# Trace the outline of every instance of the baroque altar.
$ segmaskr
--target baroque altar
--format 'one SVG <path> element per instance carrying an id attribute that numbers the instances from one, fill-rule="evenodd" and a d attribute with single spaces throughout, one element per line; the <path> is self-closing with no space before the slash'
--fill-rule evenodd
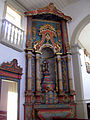
<path id="1" fill-rule="evenodd" d="M 25 90 L 25 94 L 24 115 L 24 120 L 53 120 L 65 118 L 76 118 L 76 106 L 74 100 L 75 91 L 73 90 L 72 71 L 72 57 L 70 44 L 68 38 L 67 23 L 71 21 L 71 17 L 65 15 L 55 7 L 53 3 L 50 3 L 49 5 L 43 8 L 34 11 L 24 12 L 27 17 L 27 36 L 25 54 L 26 52 L 26 81 L 25 86 L 26 86 Z"/>

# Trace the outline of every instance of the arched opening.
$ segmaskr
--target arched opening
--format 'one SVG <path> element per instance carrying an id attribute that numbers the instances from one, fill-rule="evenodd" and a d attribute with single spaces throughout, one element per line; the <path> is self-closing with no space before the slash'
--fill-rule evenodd
<path id="1" fill-rule="evenodd" d="M 90 101 L 87 100 L 90 99 L 90 94 L 89 93 L 90 89 L 89 84 L 90 86 L 90 31 L 89 33 L 90 29 L 90 21 L 83 29 L 80 34 L 79 36 L 78 43 L 79 44 L 81 49 L 79 50 L 80 54 L 81 66 L 82 78 L 83 84 L 84 94 L 84 98 L 86 105 L 87 103 L 90 104 Z M 90 115 L 90 111 L 88 111 L 88 120 L 90 118 L 89 113 Z"/>
<path id="2" fill-rule="evenodd" d="M 75 88 L 76 94 L 76 98 L 77 108 L 76 106 L 77 110 L 76 109 L 77 113 L 77 118 L 82 118 L 87 119 L 87 103 L 86 105 L 87 101 L 86 103 L 87 100 L 85 98 L 85 88 L 84 90 L 85 85 L 83 77 L 84 73 L 83 71 L 82 73 L 82 66 L 81 62 L 80 49 L 83 48 L 84 48 L 85 43 L 81 40 L 80 41 L 80 37 L 82 39 L 83 38 L 79 36 L 81 36 L 82 32 L 85 28 L 90 22 L 90 15 L 89 15 L 83 19 L 78 25 L 74 31 L 72 35 L 71 41 L 72 51 L 73 66 L 74 76 Z M 80 43 L 81 42 L 83 43 Z"/>
<path id="3" fill-rule="evenodd" d="M 87 16 L 78 24 L 73 33 L 71 39 L 71 46 L 75 45 L 76 44 L 77 44 L 79 36 L 84 27 L 89 23 L 90 23 L 90 15 Z"/>

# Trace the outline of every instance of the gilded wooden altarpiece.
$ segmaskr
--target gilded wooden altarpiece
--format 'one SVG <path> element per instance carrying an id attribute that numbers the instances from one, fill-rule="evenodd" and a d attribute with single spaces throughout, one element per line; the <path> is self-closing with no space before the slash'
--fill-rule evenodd
<path id="1" fill-rule="evenodd" d="M 43 8 L 34 11 L 24 12 L 27 17 L 27 36 L 25 54 L 26 52 L 26 87 L 25 91 L 24 118 L 26 120 L 49 120 L 65 118 L 76 118 L 75 107 L 76 106 L 74 100 L 75 91 L 73 90 L 72 73 L 72 66 L 71 62 L 72 60 L 71 49 L 68 38 L 67 26 L 67 22 L 68 22 L 72 21 L 70 17 L 65 15 L 55 7 L 53 3 L 50 3 L 49 5 Z"/>

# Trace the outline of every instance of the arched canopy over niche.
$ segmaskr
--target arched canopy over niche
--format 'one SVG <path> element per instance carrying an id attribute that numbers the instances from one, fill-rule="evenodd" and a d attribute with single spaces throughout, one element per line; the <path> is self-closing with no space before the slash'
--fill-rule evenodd
<path id="1" fill-rule="evenodd" d="M 55 48 L 51 45 L 49 44 L 44 44 L 39 48 L 41 49 L 39 49 L 42 54 L 43 49 L 46 48 L 47 48 L 53 51 L 53 54 L 57 53 L 56 52 Z"/>

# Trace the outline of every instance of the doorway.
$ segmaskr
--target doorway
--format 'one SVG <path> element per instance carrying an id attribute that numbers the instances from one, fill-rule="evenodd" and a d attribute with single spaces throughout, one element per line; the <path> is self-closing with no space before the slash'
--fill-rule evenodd
<path id="1" fill-rule="evenodd" d="M 0 107 L 0 111 L 2 111 L 4 113 L 3 115 L 4 119 L 5 117 L 6 116 L 6 119 L 4 120 L 17 120 L 18 116 L 18 82 L 9 80 L 2 79 L 1 86 L 1 92 Z M 5 115 L 5 112 L 7 114 Z"/>

